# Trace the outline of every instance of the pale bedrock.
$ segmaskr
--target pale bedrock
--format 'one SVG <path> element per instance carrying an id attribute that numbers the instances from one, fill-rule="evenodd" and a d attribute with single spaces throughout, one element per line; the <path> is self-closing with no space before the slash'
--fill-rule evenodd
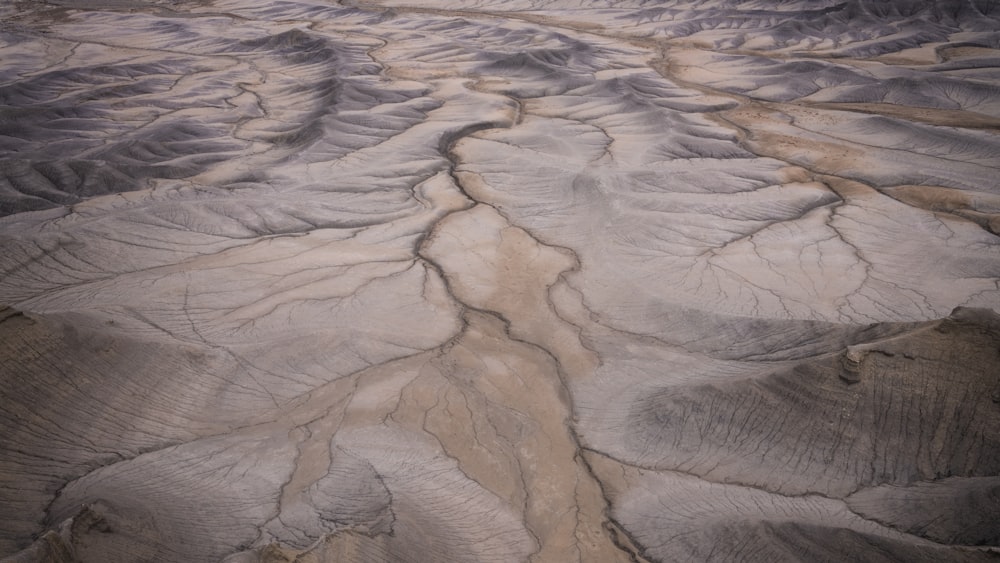
<path id="1" fill-rule="evenodd" d="M 815 495 L 779 496 L 759 489 L 709 482 L 683 473 L 651 471 L 620 465 L 598 454 L 587 454 L 597 475 L 605 482 L 614 506 L 613 517 L 632 532 L 634 540 L 644 546 L 643 555 L 653 560 L 666 561 L 842 561 L 845 553 L 863 553 L 863 560 L 875 562 L 904 561 L 994 561 L 997 554 L 972 548 L 951 548 L 904 534 L 851 512 L 843 501 Z"/>
<path id="2" fill-rule="evenodd" d="M 40 49 L 46 56 L 27 57 L 34 67 L 22 70 L 20 79 L 0 85 L 0 104 L 6 117 L 2 143 L 0 214 L 74 203 L 96 195 L 141 189 L 152 179 L 186 178 L 211 172 L 213 180 L 253 176 L 247 157 L 258 166 L 274 162 L 292 150 L 321 137 L 333 114 L 350 124 L 352 112 L 369 109 L 376 103 L 395 103 L 414 96 L 412 92 L 372 87 L 379 69 L 364 53 L 379 43 L 313 35 L 289 25 L 268 25 L 224 16 L 165 20 L 146 13 L 73 12 L 50 27 L 44 42 L 37 34 L 3 33 L 3 49 L 11 59 L 24 60 L 24 52 Z M 341 153 L 375 142 L 349 137 L 344 130 Z M 377 127 L 361 128 L 360 134 L 373 140 L 392 134 Z"/>
<path id="3" fill-rule="evenodd" d="M 927 323 L 900 334 L 854 345 L 838 353 L 825 354 L 803 361 L 755 364 L 702 361 L 644 346 L 627 355 L 607 351 L 597 377 L 577 393 L 581 440 L 589 446 L 636 466 L 687 472 L 717 482 L 739 483 L 789 495 L 814 493 L 841 498 L 859 489 L 882 484 L 901 486 L 948 476 L 990 477 L 1000 472 L 1000 414 L 995 401 L 1000 383 L 996 367 L 999 351 L 996 313 L 961 309 L 948 319 Z"/>
<path id="4" fill-rule="evenodd" d="M 809 171 L 857 178 L 886 186 L 927 183 L 984 192 L 995 191 L 997 145 L 993 134 L 888 122 L 885 118 L 791 107 L 772 110 L 770 122 L 759 118 L 768 112 L 745 107 L 721 112 L 723 125 L 739 124 L 738 135 L 673 106 L 677 98 L 691 111 L 690 93 L 649 72 L 594 73 L 591 83 L 558 95 L 523 100 L 521 121 L 512 128 L 475 134 L 457 144 L 458 172 L 470 172 L 482 179 L 466 181 L 478 198 L 490 201 L 508 217 L 551 243 L 576 249 L 582 262 L 582 283 L 609 285 L 633 284 L 632 290 L 614 296 L 615 307 L 644 311 L 690 307 L 741 316 L 863 322 L 938 318 L 959 305 L 987 305 L 997 297 L 993 280 L 998 272 L 995 237 L 963 219 L 954 221 L 900 205 L 871 191 L 849 190 Z M 602 291 L 579 287 L 595 312 L 614 317 L 600 302 Z M 806 172 L 746 153 L 742 147 L 808 168 Z M 961 146 L 962 156 L 946 156 L 942 140 Z M 918 280 L 904 273 L 916 270 L 935 274 Z M 920 246 L 921 252 L 903 252 L 898 245 Z M 928 267 L 944 260 L 955 262 L 952 268 Z M 866 119 L 887 121 L 878 128 L 864 124 Z M 887 214 L 895 229 L 881 228 Z M 853 197 L 866 197 L 865 205 L 854 205 Z M 910 260 L 928 260 L 926 265 L 901 263 Z M 708 103 L 700 111 L 724 109 Z M 518 174 L 523 170 L 542 170 L 543 174 Z M 553 134 L 561 138 L 558 143 L 544 141 Z M 964 257 L 961 248 L 975 248 Z"/>
<path id="5" fill-rule="evenodd" d="M 766 105 L 759 107 L 746 107 L 722 114 L 721 118 L 745 129 L 747 146 L 760 154 L 782 159 L 821 173 L 845 177 L 881 187 L 913 183 L 995 193 L 999 188 L 995 173 L 995 162 L 1000 153 L 997 149 L 995 135 L 989 132 L 909 122 L 895 118 L 791 105 L 773 106 Z"/>
<path id="6" fill-rule="evenodd" d="M 508 561 L 534 557 L 549 561 L 577 551 L 584 560 L 609 561 L 618 553 L 600 524 L 605 504 L 596 483 L 580 460 L 566 420 L 565 397 L 551 358 L 537 347 L 509 340 L 502 322 L 488 315 L 468 313 L 462 335 L 442 349 L 378 366 L 319 388 L 280 409 L 258 408 L 257 423 L 100 467 L 75 481 L 70 471 L 79 458 L 54 467 L 60 473 L 40 485 L 71 479 L 47 510 L 46 525 L 62 530 L 60 540 L 83 561 L 167 560 L 213 561 L 240 546 L 258 548 L 265 558 L 271 541 L 288 549 L 328 551 L 327 559 L 346 552 L 361 560 L 407 561 L 416 551 L 424 561 Z M 59 437 L 91 445 L 76 457 L 94 457 L 109 427 L 131 414 L 90 418 L 87 437 Z M 30 482 L 29 476 L 7 469 L 20 486 Z M 248 552 L 231 560 L 258 560 Z M 108 406 L 129 411 L 109 397 Z M 118 455 L 95 463 L 115 462 Z M 39 456 L 56 454 L 43 448 Z"/>
<path id="7" fill-rule="evenodd" d="M 919 482 L 903 487 L 887 485 L 860 491 L 845 499 L 852 510 L 870 519 L 878 521 L 909 533 L 926 537 L 942 543 L 974 545 L 1000 545 L 996 522 L 1000 514 L 1000 480 L 996 477 L 981 477 L 967 478 L 951 477 L 943 480 L 927 482 Z"/>
<path id="8" fill-rule="evenodd" d="M 992 550 L 959 546 L 995 545 L 996 531 L 997 416 L 998 378 L 998 316 L 991 311 L 960 309 L 947 320 L 929 323 L 906 333 L 859 344 L 808 361 L 747 363 L 711 361 L 649 345 L 595 350 L 604 361 L 593 382 L 575 387 L 581 444 L 612 505 L 612 516 L 650 560 L 759 561 L 841 560 L 845 552 L 863 553 L 865 561 L 978 561 L 996 558 Z M 845 356 L 857 371 L 853 384 L 846 377 Z"/>
<path id="9" fill-rule="evenodd" d="M 919 67 L 853 61 L 838 64 L 836 60 L 799 59 L 795 60 L 776 60 L 761 56 L 718 54 L 707 51 L 684 49 L 671 49 L 666 52 L 667 69 L 676 76 L 692 83 L 743 95 L 753 99 L 777 102 L 802 102 L 808 105 L 821 104 L 835 108 L 868 109 L 871 114 L 890 110 L 894 106 L 901 106 L 899 116 L 909 115 L 919 122 L 922 117 L 953 116 L 957 125 L 968 127 L 995 127 L 1000 107 L 996 99 L 1000 87 L 985 81 L 969 80 Z M 958 121 L 964 112 L 967 119 Z"/>
<path id="10" fill-rule="evenodd" d="M 612 156 L 602 156 L 600 138 L 578 133 L 579 126 L 570 121 L 529 118 L 511 130 L 478 134 L 458 144 L 459 172 L 473 172 L 483 180 L 466 183 L 517 223 L 549 242 L 576 249 L 581 262 L 581 275 L 568 278 L 584 293 L 590 307 L 620 328 L 650 334 L 666 313 L 692 308 L 745 317 L 865 322 L 939 318 L 958 305 L 987 305 L 997 299 L 995 278 L 1000 270 L 997 238 L 966 219 L 939 216 L 901 204 L 866 187 L 854 184 L 851 192 L 821 177 L 806 183 L 807 176 L 768 160 L 744 160 L 739 168 L 726 159 L 656 160 L 644 166 L 621 164 Z M 544 127 L 564 132 L 573 152 L 551 143 L 534 150 L 521 142 L 519 132 Z M 607 294 L 600 287 L 630 285 L 629 291 Z M 544 176 L 518 174 L 518 170 L 544 170 Z M 913 278 L 912 271 L 926 272 L 924 276 Z"/>
<path id="11" fill-rule="evenodd" d="M 1000 456 L 1000 210 L 997 4 L 991 2 L 550 0 L 274 1 L 63 0 L 0 5 L 0 299 L 0 420 L 0 560 L 20 563 L 137 561 L 255 563 L 532 561 L 978 561 L 997 557 Z"/>
<path id="12" fill-rule="evenodd" d="M 0 330 L 2 337 L 4 385 L 0 392 L 3 401 L 0 461 L 0 547 L 7 553 L 41 524 L 47 507 L 63 484 L 100 466 L 203 435 L 225 432 L 254 418 L 266 419 L 275 412 L 274 400 L 233 357 L 223 351 L 162 340 L 144 339 L 111 326 L 91 328 L 74 315 L 44 317 L 24 315 L 6 308 Z"/>

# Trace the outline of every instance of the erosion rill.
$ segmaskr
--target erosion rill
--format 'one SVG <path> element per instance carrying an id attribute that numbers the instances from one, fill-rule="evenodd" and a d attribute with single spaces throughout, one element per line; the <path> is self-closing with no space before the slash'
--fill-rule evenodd
<path id="1" fill-rule="evenodd" d="M 0 5 L 0 562 L 299 562 L 984 561 L 1000 559 L 1000 7 L 996 0 L 383 0 L 41 0 Z"/>

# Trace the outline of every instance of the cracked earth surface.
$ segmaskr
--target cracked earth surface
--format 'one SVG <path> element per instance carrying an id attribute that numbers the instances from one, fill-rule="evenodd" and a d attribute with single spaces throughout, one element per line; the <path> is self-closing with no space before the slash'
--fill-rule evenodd
<path id="1" fill-rule="evenodd" d="M 667 561 L 984 561 L 1000 558 L 1000 6 L 989 0 L 909 1 L 441 1 L 54 0 L 0 4 L 0 562 Z"/>

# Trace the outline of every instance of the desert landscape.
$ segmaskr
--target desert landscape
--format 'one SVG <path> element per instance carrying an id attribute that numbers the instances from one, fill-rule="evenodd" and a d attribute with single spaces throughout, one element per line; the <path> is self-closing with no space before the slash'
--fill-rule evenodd
<path id="1" fill-rule="evenodd" d="M 0 557 L 3 563 L 661 562 L 1000 561 L 1000 2 L 993 0 L 148 0 L 19 0 L 0 4 Z"/>

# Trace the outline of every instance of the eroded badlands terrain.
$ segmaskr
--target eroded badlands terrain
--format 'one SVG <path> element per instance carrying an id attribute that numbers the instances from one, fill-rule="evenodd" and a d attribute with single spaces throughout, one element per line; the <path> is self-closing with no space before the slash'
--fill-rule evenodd
<path id="1" fill-rule="evenodd" d="M 996 561 L 1000 555 L 1000 28 L 1000 4 L 993 0 L 599 1 L 48 0 L 0 3 L 0 558 L 5 562 L 287 562 Z"/>

